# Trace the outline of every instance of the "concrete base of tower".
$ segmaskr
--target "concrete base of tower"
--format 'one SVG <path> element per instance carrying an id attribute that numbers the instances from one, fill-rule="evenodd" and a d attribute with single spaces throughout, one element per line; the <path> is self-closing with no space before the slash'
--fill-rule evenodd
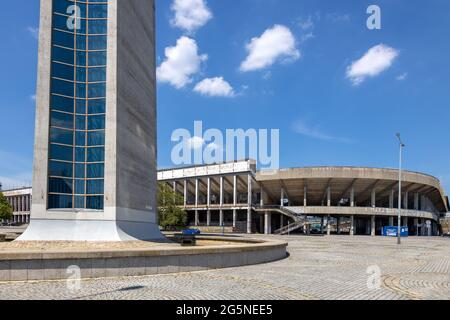
<path id="1" fill-rule="evenodd" d="M 69 241 L 114 242 L 141 240 L 162 242 L 167 240 L 160 231 L 158 225 L 152 223 L 120 221 L 90 220 L 64 220 L 32 219 L 28 229 L 15 241 Z"/>

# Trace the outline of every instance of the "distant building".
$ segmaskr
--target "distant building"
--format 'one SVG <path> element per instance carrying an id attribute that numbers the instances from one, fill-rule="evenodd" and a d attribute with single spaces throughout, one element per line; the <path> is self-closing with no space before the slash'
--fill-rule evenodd
<path id="1" fill-rule="evenodd" d="M 306 219 L 314 232 L 356 235 L 380 235 L 382 226 L 397 225 L 398 188 L 397 171 L 392 169 L 363 168 L 353 167 L 319 167 L 284 169 L 267 172 L 257 171 L 255 161 L 239 161 L 224 164 L 160 170 L 158 174 L 158 180 L 169 185 L 183 196 L 184 202 L 182 206 L 188 213 L 190 226 L 217 228 L 224 226 L 237 232 L 284 234 L 301 230 Z M 440 183 L 436 178 L 425 174 L 406 171 L 404 175 L 401 201 L 402 207 L 402 225 L 408 226 L 411 235 L 436 235 L 440 216 L 450 218 L 448 202 Z M 2 191 L 14 209 L 13 223 L 25 224 L 29 222 L 32 196 L 31 188 Z"/>
<path id="2" fill-rule="evenodd" d="M 28 187 L 24 188 L 9 190 L 3 190 L 1 191 L 5 196 L 7 200 L 13 209 L 13 218 L 10 222 L 20 224 L 28 224 L 30 221 L 30 217 L 32 197 L 32 187 Z"/>
<path id="3" fill-rule="evenodd" d="M 184 197 L 184 209 L 188 212 L 189 222 L 192 226 L 220 227 L 233 227 L 236 231 L 249 233 L 284 234 L 308 228 L 315 232 L 357 235 L 380 235 L 383 227 L 397 225 L 398 203 L 400 198 L 402 213 L 401 225 L 409 227 L 410 235 L 437 235 L 439 220 L 449 210 L 444 191 L 438 179 L 426 174 L 408 171 L 404 171 L 401 195 L 398 189 L 398 170 L 377 168 L 351 167 L 314 167 L 283 169 L 266 172 L 256 170 L 256 163 L 252 161 L 241 161 L 214 165 L 170 169 L 158 171 L 158 180 L 168 184 Z"/>

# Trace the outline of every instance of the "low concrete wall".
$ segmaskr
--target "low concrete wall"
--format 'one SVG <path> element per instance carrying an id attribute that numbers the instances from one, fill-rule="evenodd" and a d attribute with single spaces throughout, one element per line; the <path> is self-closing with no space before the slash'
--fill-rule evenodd
<path id="1" fill-rule="evenodd" d="M 69 279 L 74 274 L 67 272 L 72 265 L 80 268 L 82 279 L 163 274 L 206 270 L 258 264 L 282 259 L 287 256 L 286 249 L 287 243 L 279 241 L 263 241 L 244 239 L 239 239 L 240 242 L 246 242 L 246 245 L 191 247 L 184 247 L 164 250 L 158 249 L 150 249 L 73 252 L 50 252 L 40 253 L 34 252 L 0 253 L 0 281 L 25 281 Z M 239 240 L 226 238 L 221 239 L 216 237 L 217 240 L 237 241 Z"/>

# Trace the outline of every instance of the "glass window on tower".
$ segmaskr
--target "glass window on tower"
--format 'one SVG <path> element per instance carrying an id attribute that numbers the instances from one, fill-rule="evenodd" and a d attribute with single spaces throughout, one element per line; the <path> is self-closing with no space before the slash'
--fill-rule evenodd
<path id="1" fill-rule="evenodd" d="M 105 129 L 107 33 L 108 0 L 53 0 L 52 29 L 51 72 L 49 150 L 48 209 L 71 209 L 104 210 L 104 193 Z"/>

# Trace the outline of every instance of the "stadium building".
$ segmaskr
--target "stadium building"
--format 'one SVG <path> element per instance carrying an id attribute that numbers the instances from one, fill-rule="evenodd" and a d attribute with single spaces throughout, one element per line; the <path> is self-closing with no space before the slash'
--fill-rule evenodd
<path id="1" fill-rule="evenodd" d="M 237 232 L 275 234 L 286 234 L 294 232 L 360 235 L 381 235 L 384 226 L 397 226 L 399 196 L 401 203 L 401 226 L 408 226 L 410 235 L 429 236 L 439 234 L 439 220 L 448 210 L 448 203 L 439 179 L 426 174 L 408 171 L 403 172 L 401 195 L 399 193 L 398 170 L 390 169 L 353 167 L 313 167 L 284 169 L 269 171 L 257 171 L 255 161 L 249 160 L 222 164 L 162 170 L 158 172 L 158 180 L 171 186 L 174 191 L 182 195 L 184 200 L 183 208 L 187 211 L 190 225 L 210 230 L 230 229 Z"/>

